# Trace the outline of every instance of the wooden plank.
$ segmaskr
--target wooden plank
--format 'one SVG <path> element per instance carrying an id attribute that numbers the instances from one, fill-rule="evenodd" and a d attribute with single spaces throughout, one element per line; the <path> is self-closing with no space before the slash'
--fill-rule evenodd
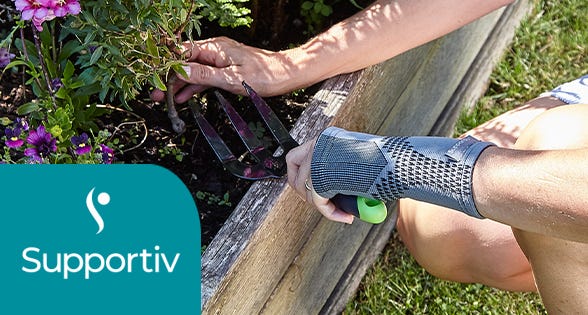
<path id="1" fill-rule="evenodd" d="M 502 56 L 504 51 L 512 41 L 514 37 L 516 29 L 524 17 L 531 12 L 532 6 L 528 0 L 519 0 L 507 7 L 488 38 L 479 52 L 469 69 L 452 96 L 443 112 L 439 116 L 436 123 L 428 134 L 443 136 L 452 136 L 453 128 L 461 112 L 462 108 L 468 109 L 473 107 L 477 101 L 485 92 L 487 88 L 490 75 L 493 69 Z"/>
<path id="2" fill-rule="evenodd" d="M 400 96 L 381 124 L 379 129 L 383 134 L 414 135 L 414 130 L 411 122 L 417 122 L 431 126 L 436 122 L 437 118 L 443 110 L 447 102 L 459 84 L 483 44 L 489 33 L 499 19 L 504 9 L 500 9 L 436 41 L 436 47 L 423 62 L 416 75 L 419 80 L 412 80 L 410 85 L 404 90 L 400 92 Z M 419 134 L 427 134 L 431 127 L 419 130 Z"/>
<path id="3" fill-rule="evenodd" d="M 367 70 L 334 121 L 334 124 L 350 129 L 386 134 L 426 134 L 436 121 L 436 116 L 441 113 L 473 61 L 489 33 L 501 16 L 502 10 L 485 17 L 435 42 L 427 47 L 410 52 L 420 57 L 426 54 L 426 58 L 415 67 L 414 64 L 401 64 L 401 62 L 414 62 L 409 58 L 395 59 Z M 264 309 L 265 314 L 309 314 L 338 312 L 348 299 L 339 300 L 335 297 L 348 297 L 355 288 L 349 287 L 359 282 L 362 272 L 352 272 L 364 269 L 360 264 L 370 264 L 385 244 L 390 234 L 392 225 L 384 226 L 374 226 L 363 223 L 358 223 L 348 226 L 321 220 L 313 232 L 312 236 L 302 249 L 300 254 L 287 272 Z M 399 69 L 411 69 L 411 76 L 404 76 L 404 80 L 393 81 L 392 88 L 387 87 Z M 325 292 L 331 292 L 329 299 L 325 299 Z M 396 101 L 389 100 L 396 95 Z M 385 116 L 381 113 L 392 113 Z"/>
<path id="4" fill-rule="evenodd" d="M 325 221 L 316 210 L 309 207 L 289 188 L 284 180 L 269 180 L 255 183 L 204 253 L 202 260 L 202 292 L 203 314 L 254 314 L 262 312 L 269 314 L 301 314 L 330 313 L 338 311 L 355 289 L 366 268 L 376 257 L 390 234 L 393 224 L 384 224 L 375 226 L 359 223 L 348 226 Z M 299 119 L 292 133 L 301 143 L 315 136 L 326 126 L 333 124 L 350 129 L 382 134 L 424 134 L 432 128 L 458 87 L 484 43 L 483 30 L 493 29 L 503 12 L 497 12 L 482 19 L 439 40 L 406 53 L 392 60 L 360 72 L 341 76 L 328 80 Z"/>
<path id="5" fill-rule="evenodd" d="M 325 301 L 324 305 L 319 314 L 329 314 L 340 313 L 355 293 L 368 269 L 372 266 L 374 262 L 387 244 L 394 230 L 398 213 L 397 202 L 389 205 L 391 218 L 380 225 L 373 227 L 366 236 L 362 244 L 341 276 L 330 296 Z"/>
<path id="6" fill-rule="evenodd" d="M 527 13 L 531 7 L 528 1 L 519 1 L 506 8 L 504 12 L 489 36 L 475 59 L 446 106 L 443 113 L 453 112 L 457 114 L 454 119 L 441 115 L 430 132 L 430 134 L 448 136 L 452 134 L 456 119 L 461 109 L 461 105 L 466 106 L 476 98 L 480 97 L 484 90 L 479 86 L 490 75 L 491 71 L 499 59 L 498 56 L 506 49 L 513 37 L 516 27 Z M 361 248 L 343 276 L 321 311 L 321 314 L 331 314 L 338 313 L 343 310 L 348 300 L 354 295 L 365 272 L 366 265 L 371 265 L 375 259 L 373 252 L 367 249 L 371 247 L 379 248 L 385 246 L 388 236 L 383 243 L 379 235 L 371 235 L 382 232 L 375 230 L 366 237 L 366 245 Z"/>
<path id="7" fill-rule="evenodd" d="M 304 203 L 287 185 L 285 180 L 266 180 L 255 182 L 210 244 L 202 257 L 202 296 L 203 314 L 257 313 L 263 306 L 286 269 L 291 263 L 308 237 L 320 218 L 319 214 Z M 359 73 L 353 73 L 328 80 L 299 119 L 292 131 L 293 136 L 300 141 L 305 141 L 315 136 L 329 124 L 346 98 L 346 94 L 357 81 Z"/>

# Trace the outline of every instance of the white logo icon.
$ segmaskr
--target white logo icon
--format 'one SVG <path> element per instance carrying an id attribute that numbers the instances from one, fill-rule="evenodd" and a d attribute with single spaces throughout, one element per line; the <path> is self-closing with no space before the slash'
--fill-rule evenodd
<path id="1" fill-rule="evenodd" d="M 93 193 L 95 188 L 94 186 L 88 194 L 86 198 L 86 204 L 89 211 L 92 216 L 98 225 L 98 230 L 96 234 L 100 234 L 104 227 L 104 222 L 101 216 L 96 209 L 93 202 Z M 98 202 L 102 205 L 107 205 L 110 201 L 110 195 L 105 192 L 101 192 L 97 198 Z"/>

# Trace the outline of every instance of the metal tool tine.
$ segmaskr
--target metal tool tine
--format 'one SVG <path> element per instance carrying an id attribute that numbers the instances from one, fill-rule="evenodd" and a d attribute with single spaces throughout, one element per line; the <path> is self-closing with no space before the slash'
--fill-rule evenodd
<path id="1" fill-rule="evenodd" d="M 217 157 L 228 171 L 238 177 L 246 179 L 279 178 L 279 176 L 270 172 L 260 163 L 251 165 L 239 161 L 214 129 L 201 113 L 196 103 L 190 102 L 193 115 L 203 135 L 212 148 Z"/>
<path id="2" fill-rule="evenodd" d="M 226 161 L 236 160 L 235 156 L 215 130 L 210 124 L 204 117 L 201 113 L 199 109 L 197 104 L 191 103 L 190 105 L 195 119 L 202 132 L 220 161 L 224 163 Z"/>
<path id="3" fill-rule="evenodd" d="M 292 149 L 298 146 L 298 144 L 290 135 L 288 130 L 284 126 L 276 115 L 267 104 L 247 83 L 243 81 L 242 83 L 252 101 L 276 140 L 277 140 L 286 153 Z"/>
<path id="4" fill-rule="evenodd" d="M 214 92 L 222 107 L 225 112 L 229 118 L 249 152 L 250 152 L 255 156 L 261 152 L 266 150 L 262 143 L 253 133 L 249 128 L 247 124 L 234 108 L 218 91 L 214 91 Z M 261 158 L 271 155 L 267 151 Z"/>

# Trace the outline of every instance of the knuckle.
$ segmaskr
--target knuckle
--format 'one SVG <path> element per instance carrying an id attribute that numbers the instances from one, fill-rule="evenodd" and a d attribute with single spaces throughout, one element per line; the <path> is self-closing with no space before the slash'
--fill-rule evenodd
<path id="1" fill-rule="evenodd" d="M 206 82 L 207 81 L 211 78 L 212 74 L 210 70 L 206 67 L 193 67 L 192 71 L 193 75 L 191 79 L 191 80 L 195 82 L 192 83 L 202 82 Z"/>

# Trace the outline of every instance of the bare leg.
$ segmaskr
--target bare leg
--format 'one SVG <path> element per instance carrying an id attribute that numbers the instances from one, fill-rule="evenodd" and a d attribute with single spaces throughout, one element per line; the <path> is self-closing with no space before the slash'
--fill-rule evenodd
<path id="1" fill-rule="evenodd" d="M 585 282 L 588 278 L 588 244 L 562 240 L 520 230 L 514 230 L 514 234 L 520 246 L 530 261 L 538 288 L 544 304 L 550 314 L 586 314 L 588 310 L 588 287 Z M 515 147 L 522 149 L 572 149 L 588 146 L 588 105 L 570 105 L 551 110 L 541 115 L 529 124 L 516 143 Z"/>
<path id="2" fill-rule="evenodd" d="M 510 227 L 490 220 L 479 220 L 456 211 L 429 204 L 408 199 L 401 199 L 397 228 L 402 240 L 415 259 L 430 273 L 440 278 L 459 282 L 480 283 L 506 290 L 517 291 L 536 291 L 530 265 L 517 243 Z M 490 141 L 504 147 L 513 147 L 522 130 L 535 118 L 549 109 L 565 103 L 553 98 L 537 98 L 518 108 L 501 115 L 490 121 L 485 123 L 466 133 L 484 141 Z"/>

